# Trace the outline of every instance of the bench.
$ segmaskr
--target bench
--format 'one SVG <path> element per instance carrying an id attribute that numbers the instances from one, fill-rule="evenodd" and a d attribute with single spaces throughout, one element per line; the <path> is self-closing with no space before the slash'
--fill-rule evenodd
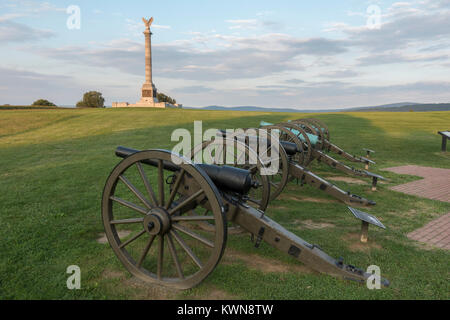
<path id="1" fill-rule="evenodd" d="M 450 139 L 450 130 L 445 131 L 438 132 L 442 137 L 442 152 L 446 152 L 447 146 L 447 140 Z"/>

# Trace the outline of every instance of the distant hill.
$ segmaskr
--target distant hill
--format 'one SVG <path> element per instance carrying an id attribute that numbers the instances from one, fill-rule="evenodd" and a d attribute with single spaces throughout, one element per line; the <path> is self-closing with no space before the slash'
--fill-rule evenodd
<path id="1" fill-rule="evenodd" d="M 224 111 L 244 111 L 267 112 L 277 112 L 300 113 L 310 113 L 333 112 L 374 112 L 378 111 L 391 112 L 408 112 L 413 111 L 417 112 L 436 111 L 450 111 L 450 103 L 432 104 L 423 104 L 411 102 L 401 102 L 403 103 L 398 103 L 375 106 L 362 107 L 342 109 L 331 109 L 323 110 L 325 109 L 313 110 L 304 110 L 288 108 L 268 108 L 253 106 L 223 107 L 225 106 L 209 106 L 201 108 L 183 107 L 186 109 L 217 110 Z"/>
<path id="2" fill-rule="evenodd" d="M 243 106 L 233 107 L 213 106 L 207 106 L 199 109 L 206 110 L 227 111 L 244 111 L 265 112 L 287 112 L 291 113 L 296 112 L 301 112 L 303 113 L 308 112 L 318 112 L 314 110 L 302 110 L 287 108 L 268 108 L 253 106 Z M 194 109 L 195 108 L 188 107 L 182 107 L 185 109 Z"/>
<path id="3" fill-rule="evenodd" d="M 440 111 L 450 111 L 450 103 L 443 103 L 439 104 L 414 104 L 394 106 L 387 106 L 369 107 L 353 109 L 347 111 L 354 111 L 359 112 L 363 111 L 366 112 L 373 111 L 396 112 L 408 112 L 412 111 L 417 112 Z"/>

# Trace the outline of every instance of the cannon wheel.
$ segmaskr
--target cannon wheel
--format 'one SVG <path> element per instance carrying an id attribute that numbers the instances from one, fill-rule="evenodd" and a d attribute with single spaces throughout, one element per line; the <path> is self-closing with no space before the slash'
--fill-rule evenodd
<path id="1" fill-rule="evenodd" d="M 282 192 L 287 184 L 289 180 L 289 159 L 283 147 L 279 148 L 279 166 L 278 173 L 269 176 L 270 184 L 270 200 L 275 200 Z M 256 129 L 258 134 L 265 132 L 269 133 L 268 137 L 271 140 L 276 140 L 277 138 L 273 137 L 271 133 L 274 129 L 280 132 L 280 141 L 284 141 L 281 138 L 282 132 L 289 131 L 281 127 L 271 125 L 269 126 L 264 126 Z"/>
<path id="2" fill-rule="evenodd" d="M 324 146 L 323 140 L 324 136 L 322 132 L 317 125 L 305 120 L 306 119 L 301 119 L 290 122 L 290 123 L 300 127 L 307 133 L 314 135 L 318 137 L 318 142 L 315 146 L 315 148 L 319 150 L 323 150 Z"/>
<path id="3" fill-rule="evenodd" d="M 321 120 L 320 119 L 312 118 L 305 118 L 307 119 L 302 119 L 308 121 L 315 123 L 316 123 L 318 128 L 322 128 L 325 133 L 325 135 L 324 139 L 327 139 L 325 140 L 330 141 L 330 135 L 328 126 Z"/>
<path id="4" fill-rule="evenodd" d="M 307 161 L 307 156 L 305 156 L 304 144 L 303 143 L 298 137 L 297 135 L 296 135 L 290 130 L 281 126 L 275 125 L 270 126 L 262 127 L 262 129 L 273 130 L 278 130 L 280 133 L 280 141 L 283 141 L 293 143 L 296 145 L 299 151 L 293 156 L 289 156 L 290 160 L 302 165 Z"/>
<path id="5" fill-rule="evenodd" d="M 246 201 L 250 203 L 257 208 L 262 211 L 266 210 L 270 200 L 270 185 L 268 176 L 261 174 L 262 163 L 255 151 L 249 148 L 249 146 L 239 141 L 231 139 L 220 139 L 216 140 L 206 141 L 190 150 L 192 159 L 195 159 L 197 154 L 201 152 L 203 157 L 203 151 L 208 150 L 208 148 L 215 148 L 214 145 L 218 148 L 216 151 L 221 151 L 217 154 L 214 154 L 214 159 L 209 159 L 207 164 L 224 165 L 228 165 L 251 171 L 252 180 L 258 181 L 259 185 L 257 189 L 252 188 L 249 193 Z M 227 154 L 226 147 L 226 142 L 231 142 L 234 146 L 233 151 L 234 163 L 230 164 L 226 163 L 226 158 L 223 156 Z M 228 226 L 228 234 L 235 234 L 242 233 L 244 230 L 239 226 L 231 225 Z M 200 227 L 207 231 L 213 231 L 214 227 L 215 226 L 206 221 L 198 223 Z M 242 159 L 248 162 L 240 165 L 239 163 L 242 157 L 246 157 Z M 255 164 L 250 164 L 250 159 L 257 163 Z"/>
<path id="6" fill-rule="evenodd" d="M 226 220 L 220 193 L 207 175 L 188 160 L 164 150 L 150 150 L 134 154 L 121 161 L 112 171 L 105 185 L 102 201 L 102 218 L 108 240 L 114 252 L 128 271 L 138 278 L 146 282 L 181 289 L 192 288 L 205 279 L 214 269 L 222 257 L 225 248 L 227 235 Z M 195 230 L 196 222 L 207 221 L 214 224 L 214 232 L 208 235 L 200 234 Z M 199 204 L 209 209 L 209 216 L 207 213 L 190 216 L 182 215 L 186 207 L 193 208 Z M 174 172 L 165 169 L 165 163 L 173 164 L 173 159 L 178 159 L 180 171 Z M 129 237 L 125 237 L 119 230 L 124 226 L 135 230 Z M 159 163 L 157 167 L 142 165 L 142 161 L 150 159 Z M 178 191 L 182 184 L 184 191 L 188 190 L 193 194 L 182 196 Z M 173 183 L 168 182 L 172 177 Z"/>
<path id="7" fill-rule="evenodd" d="M 300 126 L 296 124 L 292 123 L 282 123 L 275 125 L 279 128 L 284 128 L 293 133 L 292 130 L 295 130 L 299 132 L 298 134 L 293 134 L 297 136 L 299 140 L 303 142 L 304 157 L 303 166 L 306 166 L 310 164 L 313 159 L 312 157 L 312 153 L 313 147 L 307 134 L 305 130 Z M 280 136 L 281 141 L 284 137 L 288 137 L 283 135 L 283 138 Z M 305 139 L 301 139 L 300 137 L 301 136 Z M 285 130 L 282 131 L 285 132 Z"/>

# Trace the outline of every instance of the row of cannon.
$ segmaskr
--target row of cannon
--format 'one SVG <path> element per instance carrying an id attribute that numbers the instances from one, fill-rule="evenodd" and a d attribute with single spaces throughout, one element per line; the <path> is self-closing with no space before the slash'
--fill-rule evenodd
<path id="1" fill-rule="evenodd" d="M 197 146 L 185 157 L 166 150 L 147 150 L 143 151 L 122 147 L 116 148 L 116 156 L 123 159 L 113 170 L 105 185 L 102 201 L 102 218 L 108 240 L 114 252 L 129 272 L 145 282 L 184 289 L 192 288 L 205 279 L 217 266 L 225 249 L 228 233 L 249 231 L 257 248 L 264 241 L 317 271 L 348 280 L 366 282 L 372 275 L 361 269 L 329 256 L 318 246 L 307 242 L 269 218 L 265 213 L 273 200 L 280 196 L 288 183 L 294 180 L 301 185 L 307 184 L 347 204 L 354 215 L 362 220 L 362 241 L 367 240 L 368 223 L 384 227 L 375 217 L 353 208 L 373 206 L 375 202 L 343 190 L 312 172 L 309 168 L 314 160 L 350 175 L 371 179 L 372 189 L 376 190 L 378 180 L 385 179 L 368 171 L 370 165 L 376 164 L 370 157 L 373 151 L 366 148 L 366 157 L 349 154 L 330 141 L 330 133 L 326 124 L 317 119 L 301 119 L 277 124 L 262 122 L 259 128 L 231 131 L 218 129 L 216 137 Z M 366 169 L 357 169 L 331 157 L 331 152 L 347 160 L 364 165 Z M 379 279 L 384 286 L 390 285 L 387 279 Z"/>

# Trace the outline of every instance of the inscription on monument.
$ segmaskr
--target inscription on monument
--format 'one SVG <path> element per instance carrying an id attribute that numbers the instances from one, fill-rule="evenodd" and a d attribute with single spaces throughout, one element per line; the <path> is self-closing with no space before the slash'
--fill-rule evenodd
<path id="1" fill-rule="evenodd" d="M 147 98 L 156 97 L 156 94 L 152 91 L 154 90 L 142 90 L 142 97 Z"/>

